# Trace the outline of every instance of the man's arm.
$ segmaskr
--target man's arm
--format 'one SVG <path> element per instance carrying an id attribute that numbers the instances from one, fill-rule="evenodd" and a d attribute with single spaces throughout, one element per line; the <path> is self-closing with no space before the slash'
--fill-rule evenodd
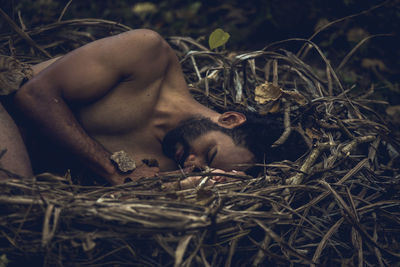
<path id="1" fill-rule="evenodd" d="M 130 32 L 99 40 L 72 51 L 33 78 L 20 89 L 16 96 L 17 104 L 27 116 L 34 120 L 41 129 L 57 142 L 63 145 L 82 160 L 95 172 L 114 184 L 121 183 L 123 177 L 119 175 L 110 159 L 110 154 L 104 147 L 89 136 L 78 122 L 68 106 L 69 103 L 78 102 L 82 103 L 96 101 L 113 89 L 123 79 L 138 79 L 152 75 L 156 79 L 163 76 L 168 65 L 170 49 L 163 39 L 157 34 L 148 30 L 136 30 Z M 143 68 L 150 61 L 155 68 L 149 69 Z"/>
<path id="2" fill-rule="evenodd" d="M 18 175 L 19 176 L 28 177 L 32 177 L 32 171 L 30 161 L 23 141 L 21 137 L 17 127 L 11 117 L 0 103 L 0 181 L 2 176 L 7 177 L 7 171 Z"/>

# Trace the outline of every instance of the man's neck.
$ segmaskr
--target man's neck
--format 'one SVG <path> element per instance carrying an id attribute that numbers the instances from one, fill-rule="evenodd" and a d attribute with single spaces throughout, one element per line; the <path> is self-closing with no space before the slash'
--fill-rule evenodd
<path id="1" fill-rule="evenodd" d="M 187 95 L 171 95 L 163 101 L 165 103 L 158 108 L 156 112 L 157 114 L 154 125 L 157 129 L 158 134 L 157 135 L 160 140 L 161 140 L 167 132 L 173 129 L 182 121 L 193 117 L 200 116 L 208 118 L 216 123 L 218 120 L 220 114 L 217 112 L 203 105 L 197 101 L 188 93 Z"/>

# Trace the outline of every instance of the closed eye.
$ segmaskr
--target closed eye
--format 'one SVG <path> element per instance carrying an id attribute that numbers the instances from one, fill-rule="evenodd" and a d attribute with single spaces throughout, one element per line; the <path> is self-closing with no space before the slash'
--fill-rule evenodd
<path id="1" fill-rule="evenodd" d="M 218 152 L 218 149 L 215 149 L 212 153 L 210 157 L 209 155 L 207 162 L 208 162 L 208 166 L 212 167 L 211 166 L 211 165 L 216 156 Z"/>

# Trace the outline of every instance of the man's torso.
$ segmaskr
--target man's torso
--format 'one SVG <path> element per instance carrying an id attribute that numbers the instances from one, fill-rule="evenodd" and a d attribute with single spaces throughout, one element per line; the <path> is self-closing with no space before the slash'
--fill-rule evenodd
<path id="1" fill-rule="evenodd" d="M 104 95 L 94 101 L 79 103 L 69 103 L 77 119 L 87 134 L 96 140 L 112 153 L 123 149 L 137 162 L 143 159 L 156 159 L 160 166 L 160 170 L 164 171 L 176 169 L 176 163 L 162 154 L 161 142 L 165 131 L 176 125 L 180 120 L 182 113 L 179 109 L 179 102 L 186 97 L 190 97 L 179 64 L 176 59 L 176 63 L 169 67 L 163 76 L 156 79 L 150 76 L 137 79 L 128 78 L 120 81 Z M 33 66 L 34 74 L 37 74 L 57 60 L 58 58 Z M 153 68 L 150 61 L 144 68 Z"/>

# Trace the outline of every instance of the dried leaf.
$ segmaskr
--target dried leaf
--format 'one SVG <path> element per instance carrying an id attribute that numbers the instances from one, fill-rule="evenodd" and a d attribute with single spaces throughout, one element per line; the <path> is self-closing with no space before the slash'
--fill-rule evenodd
<path id="1" fill-rule="evenodd" d="M 280 111 L 280 101 L 272 101 L 260 106 L 259 108 L 259 112 L 261 115 L 265 115 L 269 113 L 276 113 Z"/>
<path id="2" fill-rule="evenodd" d="M 132 171 L 136 169 L 136 165 L 134 160 L 124 151 L 120 151 L 113 153 L 110 157 L 110 158 L 118 167 L 120 171 L 125 173 L 128 172 Z"/>
<path id="3" fill-rule="evenodd" d="M 283 90 L 283 93 L 289 97 L 289 99 L 293 100 L 293 101 L 302 106 L 307 104 L 307 100 L 306 99 L 302 94 L 297 91 L 291 91 Z"/>
<path id="4" fill-rule="evenodd" d="M 265 83 L 260 85 L 255 88 L 255 101 L 259 104 L 264 104 L 268 102 L 277 100 L 281 97 L 282 93 L 283 90 L 278 86 L 276 86 L 269 82 L 265 82 Z"/>
<path id="5" fill-rule="evenodd" d="M 280 111 L 280 102 L 278 101 L 276 101 L 273 105 L 269 111 L 269 113 L 276 113 Z"/>
<path id="6" fill-rule="evenodd" d="M 26 64 L 19 61 L 14 58 L 8 56 L 4 56 L 0 55 L 0 95 L 8 95 L 18 90 L 23 82 L 24 79 L 30 79 L 32 76 L 32 70 L 29 65 Z"/>
<path id="7" fill-rule="evenodd" d="M 387 68 L 383 61 L 378 59 L 372 59 L 366 58 L 362 60 L 361 65 L 363 68 L 370 69 L 377 69 L 381 71 L 386 71 L 387 69 Z"/>

